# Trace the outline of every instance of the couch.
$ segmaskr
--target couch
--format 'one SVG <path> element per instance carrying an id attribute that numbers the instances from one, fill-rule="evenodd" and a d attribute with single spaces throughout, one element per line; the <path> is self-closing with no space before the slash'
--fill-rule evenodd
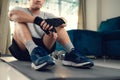
<path id="1" fill-rule="evenodd" d="M 94 56 L 98 58 L 107 57 L 109 58 L 120 59 L 120 17 L 114 17 L 116 18 L 107 19 L 106 21 L 102 21 L 97 31 L 88 30 L 84 30 L 76 29 L 67 31 L 70 38 L 73 44 L 77 49 L 81 51 L 81 54 L 88 56 Z M 56 50 L 64 50 L 64 49 L 57 41 Z"/>
<path id="2" fill-rule="evenodd" d="M 101 32 L 103 34 L 102 39 L 103 37 L 104 45 L 103 43 L 105 53 L 104 54 L 109 57 L 112 58 L 116 59 L 120 59 L 120 16 L 116 17 L 109 19 L 105 20 L 107 21 L 102 21 L 98 29 L 98 32 Z"/>
<path id="3" fill-rule="evenodd" d="M 102 37 L 101 33 L 93 31 L 87 30 L 70 30 L 69 29 L 68 34 L 74 46 L 79 50 L 80 50 L 80 52 L 84 55 L 90 56 L 93 55 L 97 57 L 99 57 L 103 56 L 102 43 L 102 39 L 101 35 Z M 58 43 L 57 42 L 57 47 L 56 45 L 57 50 L 64 50 L 62 46 Z"/>

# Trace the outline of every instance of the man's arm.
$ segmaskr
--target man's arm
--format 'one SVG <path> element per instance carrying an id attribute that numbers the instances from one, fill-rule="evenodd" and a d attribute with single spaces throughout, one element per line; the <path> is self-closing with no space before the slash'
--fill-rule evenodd
<path id="1" fill-rule="evenodd" d="M 65 21 L 61 18 L 45 19 L 43 19 L 39 17 L 35 17 L 31 15 L 26 13 L 26 12 L 18 10 L 11 10 L 8 14 L 9 19 L 16 22 L 30 23 L 34 23 L 40 26 L 42 30 L 43 29 L 45 32 L 45 33 L 49 34 L 49 31 L 56 32 L 56 31 L 54 27 L 64 26 L 62 25 L 65 24 Z M 45 24 L 46 23 L 46 25 L 42 25 Z M 53 28 L 50 27 L 53 26 Z"/>
<path id="2" fill-rule="evenodd" d="M 21 22 L 28 23 L 26 22 L 33 23 L 35 18 L 36 17 L 34 17 L 31 15 L 26 13 L 26 12 L 18 10 L 10 10 L 12 11 L 8 12 L 8 16 L 10 20 L 17 22 Z"/>
<path id="3" fill-rule="evenodd" d="M 8 16 L 10 20 L 15 21 L 15 22 L 34 23 L 35 19 L 37 18 L 25 12 L 20 10 L 11 10 L 10 12 L 8 12 Z M 47 22 L 49 25 L 56 27 L 60 26 L 60 23 L 61 25 L 66 23 L 66 20 L 64 18 L 54 18 L 54 19 L 47 19 L 43 21 Z M 37 20 L 38 22 L 40 22 L 40 23 L 37 23 L 37 25 L 42 26 L 42 24 L 41 23 L 43 20 L 42 18 L 40 18 L 41 19 L 41 21 L 39 21 Z M 63 20 L 61 21 L 61 20 Z M 35 23 L 36 24 L 36 23 Z M 55 26 L 54 25 L 55 25 Z"/>

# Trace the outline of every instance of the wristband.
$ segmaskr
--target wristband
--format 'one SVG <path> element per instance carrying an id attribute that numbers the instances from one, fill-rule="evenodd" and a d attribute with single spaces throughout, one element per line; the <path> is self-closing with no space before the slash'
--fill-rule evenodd
<path id="1" fill-rule="evenodd" d="M 34 22 L 36 24 L 40 26 L 40 25 L 43 20 L 43 19 L 39 17 L 35 17 Z"/>
<path id="2" fill-rule="evenodd" d="M 35 17 L 34 22 L 35 24 L 39 25 L 42 30 L 47 34 L 51 33 L 48 31 L 50 30 L 43 30 L 41 26 L 40 25 L 43 20 L 43 19 L 39 17 Z M 54 27 L 49 31 L 57 33 L 56 29 Z"/>
<path id="3" fill-rule="evenodd" d="M 63 20 L 60 18 L 54 18 L 50 19 L 45 19 L 45 20 L 48 24 L 54 26 L 52 27 L 57 27 L 63 24 L 65 24 L 64 20 Z"/>

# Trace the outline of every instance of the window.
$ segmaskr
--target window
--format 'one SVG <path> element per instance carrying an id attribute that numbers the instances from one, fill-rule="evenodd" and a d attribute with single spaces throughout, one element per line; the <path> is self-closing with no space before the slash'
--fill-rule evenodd
<path id="1" fill-rule="evenodd" d="M 79 1 L 80 0 L 46 0 L 46 4 L 44 5 L 43 10 L 50 12 L 58 16 L 65 17 L 67 20 L 67 25 L 66 30 L 75 29 L 77 29 L 78 19 L 78 7 L 79 3 L 78 5 Z"/>
<path id="2" fill-rule="evenodd" d="M 46 2 L 42 9 L 43 11 L 47 11 L 54 14 L 54 15 L 64 17 L 67 19 L 67 25 L 66 30 L 75 29 L 77 29 L 78 19 L 78 6 L 79 0 L 46 0 Z M 10 0 L 10 5 L 9 9 L 14 8 L 12 7 L 18 6 L 27 7 L 29 3 L 29 0 Z M 11 32 L 15 31 L 14 30 L 14 26 L 12 22 L 10 22 L 11 28 Z"/>

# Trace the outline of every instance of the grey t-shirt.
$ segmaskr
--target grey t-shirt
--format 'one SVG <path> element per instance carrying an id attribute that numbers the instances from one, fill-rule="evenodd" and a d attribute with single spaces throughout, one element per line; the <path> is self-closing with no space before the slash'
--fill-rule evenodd
<path id="1" fill-rule="evenodd" d="M 40 28 L 41 27 L 37 25 L 32 23 L 27 23 L 29 29 L 32 36 L 33 37 L 37 38 L 41 38 L 44 34 L 44 31 Z M 56 16 L 50 13 L 45 12 L 41 11 L 40 12 L 39 16 L 38 14 L 37 16 L 41 17 L 41 18 L 45 19 L 50 18 L 55 18 Z M 17 10 L 25 11 L 27 13 L 32 15 L 31 13 L 28 8 L 16 7 L 12 9 Z M 35 14 L 33 16 L 35 16 L 36 16 Z"/>

